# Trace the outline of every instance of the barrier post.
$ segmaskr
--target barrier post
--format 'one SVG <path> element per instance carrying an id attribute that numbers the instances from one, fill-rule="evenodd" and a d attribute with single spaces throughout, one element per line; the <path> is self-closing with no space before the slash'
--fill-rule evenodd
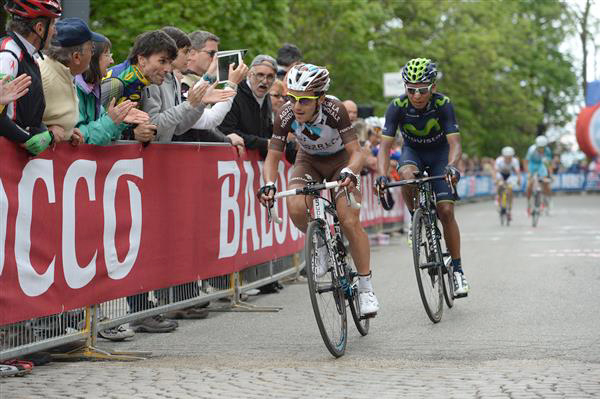
<path id="1" fill-rule="evenodd" d="M 76 360 L 103 360 L 124 361 L 145 360 L 152 352 L 126 352 L 106 351 L 96 347 L 98 328 L 97 329 L 98 317 L 97 305 L 92 305 L 85 308 L 85 326 L 83 332 L 87 334 L 85 344 L 65 353 L 57 353 L 51 355 L 53 360 L 71 361 Z"/>

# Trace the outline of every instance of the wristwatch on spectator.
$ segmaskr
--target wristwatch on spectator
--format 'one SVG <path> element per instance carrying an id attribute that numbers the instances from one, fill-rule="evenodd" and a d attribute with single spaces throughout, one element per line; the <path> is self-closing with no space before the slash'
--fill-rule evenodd
<path id="1" fill-rule="evenodd" d="M 207 81 L 210 85 L 211 84 L 215 83 L 217 79 L 216 78 L 215 76 L 207 75 L 209 74 L 204 74 L 203 76 L 203 80 Z"/>

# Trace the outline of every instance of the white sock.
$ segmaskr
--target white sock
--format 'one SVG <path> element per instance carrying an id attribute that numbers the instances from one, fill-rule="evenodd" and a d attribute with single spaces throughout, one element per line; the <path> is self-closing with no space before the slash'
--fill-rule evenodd
<path id="1" fill-rule="evenodd" d="M 358 288 L 359 292 L 372 292 L 373 290 L 372 284 L 371 281 L 371 274 L 367 275 L 369 276 L 360 276 L 359 274 Z"/>

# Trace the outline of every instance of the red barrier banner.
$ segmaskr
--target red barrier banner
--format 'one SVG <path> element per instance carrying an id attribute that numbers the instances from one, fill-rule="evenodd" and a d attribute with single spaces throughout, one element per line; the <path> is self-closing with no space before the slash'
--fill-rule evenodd
<path id="1" fill-rule="evenodd" d="M 374 187 L 374 180 L 375 176 L 371 174 L 361 176 L 362 203 L 360 216 L 361 224 L 365 227 L 379 224 L 403 222 L 404 218 L 404 206 L 401 194 L 400 187 L 392 188 L 391 190 L 395 203 L 394 207 L 389 211 L 384 210 L 381 206 L 377 197 Z"/>
<path id="2" fill-rule="evenodd" d="M 189 145 L 150 145 L 146 149 L 137 144 L 106 147 L 60 145 L 36 158 L 29 158 L 24 151 L 0 137 L 0 325 L 39 316 L 51 314 L 136 293 L 232 272 L 298 251 L 304 245 L 301 235 L 288 218 L 285 203 L 281 201 L 279 212 L 284 221 L 281 225 L 267 223 L 266 212 L 256 199 L 255 193 L 260 186 L 262 164 L 257 153 L 251 152 L 242 160 L 231 147 L 201 147 Z M 289 167 L 281 162 L 279 182 L 285 182 Z"/>
<path id="3" fill-rule="evenodd" d="M 303 236 L 288 217 L 285 201 L 278 201 L 278 214 L 284 219 L 282 224 L 267 223 L 266 211 L 258 202 L 255 195 L 262 182 L 262 165 L 257 152 L 250 151 L 241 159 L 232 147 L 153 144 L 147 147 L 136 144 L 102 147 L 83 145 L 76 148 L 64 143 L 32 159 L 22 149 L 0 137 L 0 325 L 51 314 L 133 294 L 233 272 L 299 251 L 303 246 Z M 398 204 L 392 212 L 383 212 L 372 190 L 372 175 L 363 176 L 363 206 L 360 215 L 364 225 L 402 220 L 402 205 Z M 290 167 L 282 161 L 279 166 L 278 190 L 285 190 Z"/>

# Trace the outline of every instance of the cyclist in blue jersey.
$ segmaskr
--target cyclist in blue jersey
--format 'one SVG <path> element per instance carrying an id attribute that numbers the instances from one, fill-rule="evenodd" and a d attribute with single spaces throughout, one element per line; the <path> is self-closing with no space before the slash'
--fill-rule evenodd
<path id="1" fill-rule="evenodd" d="M 403 138 L 402 151 L 398 167 L 402 179 L 412 179 L 416 171 L 423 171 L 425 167 L 429 167 L 432 175 L 446 174 L 454 184 L 461 178 L 457 166 L 462 154 L 459 130 L 452 104 L 447 96 L 436 92 L 437 69 L 435 63 L 426 58 L 417 58 L 409 61 L 402 69 L 402 76 L 405 86 L 405 94 L 393 100 L 387 109 L 380 151 L 378 155 L 378 168 L 377 187 L 380 188 L 389 181 L 388 174 L 390 159 L 390 150 L 394 142 L 396 132 L 399 128 Z M 455 274 L 455 292 L 457 296 L 466 296 L 469 290 L 469 285 L 464 275 L 461 264 L 459 227 L 454 216 L 454 203 L 455 197 L 447 181 L 437 180 L 432 183 L 436 196 L 437 212 L 443 226 L 445 241 L 451 256 Z M 414 198 L 414 187 L 402 186 L 403 197 L 412 215 L 415 209 Z M 409 235 L 409 245 L 413 244 Z"/>
<path id="2" fill-rule="evenodd" d="M 544 194 L 544 205 L 548 210 L 551 193 L 550 181 L 551 183 L 551 168 L 548 167 L 552 159 L 552 153 L 548 145 L 548 141 L 546 137 L 542 135 L 536 137 L 535 144 L 531 145 L 528 150 L 526 155 L 528 179 L 527 183 L 526 192 L 528 206 L 527 211 L 529 216 L 531 213 L 531 197 L 534 178 L 536 176 L 542 179 L 541 183 Z"/>

